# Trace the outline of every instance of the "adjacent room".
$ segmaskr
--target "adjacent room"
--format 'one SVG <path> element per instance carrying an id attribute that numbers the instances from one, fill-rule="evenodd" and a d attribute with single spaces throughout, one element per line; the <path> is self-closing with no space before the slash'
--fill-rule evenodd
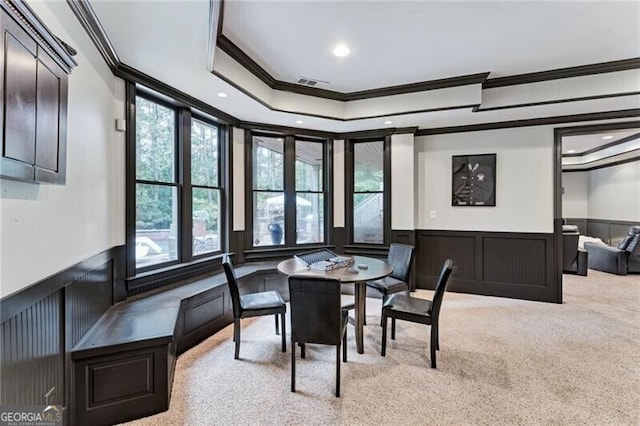
<path id="1" fill-rule="evenodd" d="M 636 425 L 640 423 L 640 77 L 640 2 L 216 0 L 1 0 L 0 113 L 2 119 L 0 180 L 0 424 L 40 418 L 48 425 L 270 425 L 275 424 Z"/>

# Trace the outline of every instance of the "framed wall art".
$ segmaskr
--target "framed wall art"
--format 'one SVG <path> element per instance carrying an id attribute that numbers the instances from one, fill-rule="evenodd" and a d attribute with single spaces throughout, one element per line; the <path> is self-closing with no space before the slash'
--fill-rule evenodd
<path id="1" fill-rule="evenodd" d="M 480 155 L 464 155 L 452 157 L 452 206 L 496 206 L 496 154 L 482 154 Z"/>

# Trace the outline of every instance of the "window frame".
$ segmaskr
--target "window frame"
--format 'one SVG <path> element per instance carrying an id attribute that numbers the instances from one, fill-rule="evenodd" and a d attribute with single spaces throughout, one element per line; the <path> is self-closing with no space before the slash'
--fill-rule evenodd
<path id="1" fill-rule="evenodd" d="M 228 158 L 227 154 L 229 139 L 229 128 L 201 111 L 193 110 L 191 106 L 181 103 L 154 91 L 129 82 L 126 86 L 127 114 L 128 130 L 126 136 L 126 197 L 125 212 L 126 278 L 131 284 L 139 281 L 140 285 L 148 284 L 150 277 L 157 280 L 164 276 L 180 277 L 175 271 L 191 265 L 214 260 L 220 257 L 228 245 L 227 238 L 229 222 L 229 214 L 226 188 L 229 188 Z M 220 207 L 219 225 L 220 229 L 219 249 L 214 251 L 193 255 L 193 246 L 192 189 L 204 186 L 191 184 L 191 125 L 194 119 L 218 129 L 218 157 L 217 172 Z M 177 259 L 140 267 L 136 265 L 135 247 L 136 243 L 136 187 L 138 183 L 160 184 L 177 188 L 177 235 L 176 242 Z M 173 110 L 175 115 L 174 152 L 175 176 L 172 184 L 137 179 L 137 170 L 136 155 L 137 141 L 136 102 L 138 97 Z M 153 283 L 152 289 L 161 285 Z"/>
<path id="2" fill-rule="evenodd" d="M 322 175 L 320 179 L 322 189 L 321 191 L 307 190 L 299 190 L 296 186 L 297 170 L 296 168 L 298 159 L 296 154 L 294 162 L 293 184 L 294 198 L 296 201 L 296 211 L 294 219 L 295 231 L 295 237 L 296 245 L 327 244 L 328 232 L 324 227 L 327 225 L 325 219 L 327 214 L 326 205 L 329 195 L 326 186 L 327 182 L 326 181 L 326 150 L 323 142 L 298 137 L 294 137 L 293 145 L 295 150 L 297 147 L 297 142 L 305 142 L 317 144 L 321 145 L 322 159 Z M 297 206 L 298 194 L 322 195 L 323 202 L 323 240 L 319 242 L 300 244 L 298 242 L 298 215 Z"/>
<path id="3" fill-rule="evenodd" d="M 333 186 L 331 159 L 333 144 L 332 139 L 317 138 L 294 134 L 272 133 L 267 131 L 251 130 L 246 129 L 245 134 L 245 245 L 247 252 L 276 251 L 291 251 L 291 249 L 325 247 L 329 245 L 331 232 L 333 225 L 332 215 L 333 203 L 331 197 Z M 323 191 L 319 192 L 324 197 L 323 213 L 324 221 L 323 242 L 297 244 L 297 229 L 296 203 L 289 201 L 284 204 L 284 234 L 283 243 L 279 245 L 268 245 L 262 246 L 254 245 L 254 192 L 264 192 L 264 190 L 254 190 L 253 167 L 253 145 L 254 137 L 282 138 L 284 149 L 284 200 L 296 200 L 295 175 L 296 160 L 295 151 L 295 141 L 322 143 L 322 156 L 323 172 L 322 179 Z"/>
<path id="4" fill-rule="evenodd" d="M 191 256 L 193 260 L 219 255 L 223 252 L 225 247 L 226 221 L 224 218 L 226 211 L 224 207 L 225 200 L 224 179 L 223 166 L 225 165 L 223 135 L 224 132 L 222 126 L 207 118 L 202 114 L 196 112 L 192 112 L 190 118 L 191 123 L 195 120 L 199 121 L 208 126 L 216 127 L 217 131 L 218 156 L 217 165 L 217 186 L 212 186 L 193 184 L 191 180 L 192 172 L 191 166 L 192 162 L 192 145 L 191 140 L 192 128 L 190 123 L 189 129 L 189 135 L 188 154 L 189 158 L 188 187 L 189 197 L 190 203 L 184 203 L 189 205 L 189 216 L 191 219 L 191 225 L 193 228 L 193 213 L 192 209 L 193 205 L 193 189 L 214 189 L 218 191 L 220 207 L 219 205 L 220 216 L 218 221 L 219 231 L 219 249 L 199 254 L 193 254 L 193 232 L 189 233 L 190 237 Z M 187 153 L 187 147 L 183 152 Z"/>
<path id="5" fill-rule="evenodd" d="M 391 137 L 389 136 L 357 139 L 349 139 L 345 141 L 345 225 L 346 245 L 353 247 L 365 247 L 370 248 L 385 247 L 389 245 L 391 241 Z M 383 180 L 383 243 L 377 243 L 354 242 L 354 214 L 353 210 L 354 206 L 353 200 L 355 192 L 355 179 L 354 175 L 355 171 L 355 145 L 359 143 L 366 143 L 369 142 L 383 142 L 383 171 L 384 175 Z"/>

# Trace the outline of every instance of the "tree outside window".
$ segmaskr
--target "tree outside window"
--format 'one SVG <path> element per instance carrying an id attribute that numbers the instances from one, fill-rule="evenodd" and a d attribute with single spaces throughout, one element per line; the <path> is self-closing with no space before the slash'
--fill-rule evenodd
<path id="1" fill-rule="evenodd" d="M 204 119 L 192 117 L 191 109 L 174 107 L 150 95 L 140 94 L 135 99 L 135 271 L 144 271 L 175 263 L 191 261 L 195 257 L 221 251 L 221 209 L 222 191 L 220 173 L 220 128 Z M 182 135 L 182 142 L 178 144 L 178 135 Z"/>
<path id="2" fill-rule="evenodd" d="M 292 137 L 281 137 L 269 135 L 253 135 L 251 139 L 252 173 L 252 247 L 287 246 L 325 243 L 325 171 L 324 164 L 326 141 L 296 140 Z"/>

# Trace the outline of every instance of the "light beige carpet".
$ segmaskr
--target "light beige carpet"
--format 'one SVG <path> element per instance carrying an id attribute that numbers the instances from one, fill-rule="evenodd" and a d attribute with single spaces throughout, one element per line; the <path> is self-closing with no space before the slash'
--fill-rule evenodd
<path id="1" fill-rule="evenodd" d="M 349 327 L 349 362 L 342 365 L 342 398 L 334 397 L 335 348 L 309 345 L 306 359 L 297 361 L 297 393 L 290 393 L 290 352 L 280 353 L 280 337 L 275 335 L 273 317 L 243 320 L 241 360 L 233 360 L 232 328 L 228 327 L 178 358 L 170 411 L 131 423 L 137 425 L 384 425 L 640 425 L 640 275 L 620 277 L 589 270 L 589 277 L 564 275 L 564 301 L 563 305 L 452 293 L 446 293 L 441 313 L 440 346 L 437 369 L 429 369 L 429 327 L 398 321 L 397 341 L 389 341 L 386 358 L 380 357 L 379 299 L 368 299 L 365 333 L 365 355 L 356 354 L 353 327 Z M 418 291 L 417 296 L 431 298 L 431 291 Z"/>

